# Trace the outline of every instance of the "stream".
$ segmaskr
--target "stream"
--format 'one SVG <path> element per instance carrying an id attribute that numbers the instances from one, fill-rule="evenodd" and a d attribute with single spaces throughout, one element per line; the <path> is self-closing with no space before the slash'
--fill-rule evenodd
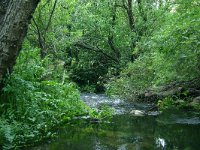
<path id="1" fill-rule="evenodd" d="M 32 150 L 200 150 L 200 119 L 199 115 L 192 112 L 169 111 L 161 114 L 157 111 L 150 111 L 146 112 L 144 116 L 139 116 L 129 113 L 134 110 L 139 110 L 143 111 L 147 110 L 153 106 L 150 104 L 137 104 L 128 102 L 118 99 L 111 99 L 107 97 L 103 94 L 82 94 L 81 97 L 84 102 L 88 105 L 94 108 L 98 108 L 105 104 L 110 106 L 115 109 L 115 114 L 113 118 L 110 122 L 102 123 L 88 123 L 88 121 L 83 119 L 79 120 L 75 123 L 67 125 L 59 129 L 58 133 L 59 137 L 53 141 L 51 141 L 45 144 L 32 148 Z"/>

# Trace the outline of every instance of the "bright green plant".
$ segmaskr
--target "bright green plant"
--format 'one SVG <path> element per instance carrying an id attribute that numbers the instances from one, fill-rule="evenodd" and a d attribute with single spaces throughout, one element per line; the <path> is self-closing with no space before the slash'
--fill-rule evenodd
<path id="1" fill-rule="evenodd" d="M 181 0 L 175 5 L 173 4 L 165 14 L 161 20 L 157 22 L 162 26 L 152 32 L 151 36 L 143 37 L 139 44 L 140 49 L 143 49 L 143 53 L 137 59 L 121 72 L 120 77 L 116 79 L 108 85 L 108 92 L 122 96 L 126 99 L 134 99 L 135 95 L 139 94 L 147 89 L 152 88 L 172 82 L 178 82 L 191 80 L 199 77 L 200 73 L 199 66 L 200 63 L 199 58 L 200 51 L 199 42 L 200 36 L 199 28 L 200 24 L 199 17 L 200 13 L 198 5 L 200 5 L 195 1 L 186 2 Z M 172 12 L 171 8 L 176 9 L 176 11 Z"/>
<path id="2" fill-rule="evenodd" d="M 159 104 L 157 104 L 160 110 L 172 109 L 175 105 L 175 101 L 171 98 L 166 98 L 162 100 L 159 100 L 158 103 Z"/>
<path id="3" fill-rule="evenodd" d="M 35 49 L 25 45 L 25 46 L 18 59 L 14 71 L 5 82 L 5 86 L 2 93 L 1 98 L 1 105 L 2 109 L 0 119 L 1 117 L 0 126 L 0 145 L 3 145 L 3 149 L 8 149 L 23 145 L 32 144 L 41 140 L 55 135 L 52 129 L 61 124 L 72 119 L 76 116 L 88 114 L 89 109 L 80 99 L 79 92 L 75 88 L 73 84 L 68 82 L 60 83 L 55 80 L 45 80 L 47 79 L 42 77 L 47 74 L 50 68 L 51 67 L 47 66 L 51 64 L 50 58 L 46 57 L 45 59 L 41 60 L 39 53 L 39 49 Z M 29 52 L 27 48 L 30 48 Z"/>
<path id="4" fill-rule="evenodd" d="M 92 118 L 99 119 L 97 120 L 102 121 L 107 120 L 105 121 L 112 119 L 113 116 L 115 112 L 115 110 L 109 106 L 105 105 L 103 105 L 98 109 L 91 109 L 89 112 L 89 113 L 91 117 Z"/>
<path id="5" fill-rule="evenodd" d="M 149 56 L 150 55 L 143 55 L 145 56 L 141 57 L 138 59 L 133 63 L 129 63 L 127 68 L 126 68 L 121 72 L 120 77 L 121 78 L 114 78 L 113 81 L 108 84 L 107 85 L 107 93 L 110 93 L 110 95 L 117 95 L 121 96 L 121 97 L 129 100 L 133 100 L 134 96 L 139 94 L 145 90 L 146 89 L 152 86 L 152 82 L 154 79 L 154 69 L 150 66 L 152 65 L 152 61 Z"/>

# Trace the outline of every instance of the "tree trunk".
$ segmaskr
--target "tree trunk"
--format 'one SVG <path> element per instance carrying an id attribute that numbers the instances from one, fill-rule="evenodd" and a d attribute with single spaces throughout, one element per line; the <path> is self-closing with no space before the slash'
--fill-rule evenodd
<path id="1" fill-rule="evenodd" d="M 114 53 L 113 53 L 117 60 L 119 61 L 121 56 L 120 51 L 117 47 L 114 42 L 114 36 L 113 32 L 115 29 L 117 14 L 117 7 L 116 3 L 115 3 L 112 9 L 113 9 L 112 15 L 112 19 L 111 26 L 112 30 L 109 32 L 108 39 L 108 45 L 109 45 L 111 49 Z"/>
<path id="2" fill-rule="evenodd" d="M 15 1 L 11 0 L 0 0 L 0 91 L 2 87 L 2 80 L 6 75 L 7 74 L 11 73 L 17 57 L 21 48 L 23 40 L 26 35 L 28 27 L 28 25 L 32 17 L 32 15 L 39 1 L 40 0 L 19 0 Z"/>
<path id="3" fill-rule="evenodd" d="M 127 8 L 127 12 L 129 23 L 130 28 L 132 32 L 135 32 L 136 28 L 135 25 L 135 20 L 133 14 L 133 1 L 132 0 L 128 0 L 128 4 L 126 5 L 128 5 Z"/>

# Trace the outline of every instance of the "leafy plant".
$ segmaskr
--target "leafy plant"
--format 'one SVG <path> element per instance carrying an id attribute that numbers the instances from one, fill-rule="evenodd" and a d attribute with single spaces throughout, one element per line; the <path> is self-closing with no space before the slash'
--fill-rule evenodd
<path id="1" fill-rule="evenodd" d="M 2 93 L 1 97 L 1 101 L 3 108 L 1 116 L 0 127 L 0 145 L 3 145 L 3 148 L 9 149 L 14 147 L 28 144 L 32 144 L 45 138 L 48 138 L 54 136 L 54 133 L 52 129 L 61 124 L 72 119 L 73 117 L 81 115 L 88 114 L 89 109 L 80 99 L 79 92 L 75 88 L 74 84 L 68 82 L 60 83 L 55 80 L 46 80 L 42 79 L 42 76 L 47 73 L 49 69 L 46 65 L 48 61 L 48 57 L 42 61 L 40 58 L 38 49 L 33 49 L 27 50 L 27 46 L 25 44 L 25 49 L 21 53 L 17 61 L 14 71 L 5 82 L 5 86 Z"/>
<path id="2" fill-rule="evenodd" d="M 159 100 L 157 106 L 158 104 L 159 109 L 162 110 L 170 109 L 174 108 L 175 104 L 175 101 L 171 98 L 166 98 L 162 100 Z"/>
<path id="3" fill-rule="evenodd" d="M 139 57 L 133 62 L 128 65 L 121 73 L 119 77 L 115 79 L 107 85 L 108 93 L 115 94 L 122 96 L 123 98 L 133 100 L 135 95 L 139 94 L 147 89 L 153 88 L 174 82 L 188 81 L 199 77 L 200 73 L 199 66 L 199 53 L 200 55 L 199 40 L 200 36 L 199 29 L 200 23 L 199 19 L 200 11 L 198 11 L 198 4 L 195 0 L 188 2 L 181 0 L 172 5 L 167 9 L 171 10 L 171 7 L 177 8 L 175 12 L 172 11 L 165 11 L 165 14 L 162 19 L 158 18 L 157 23 L 162 26 L 158 26 L 157 30 L 153 30 L 150 36 L 143 37 L 139 43 L 139 47 L 143 50 Z M 154 13 L 157 13 L 160 15 L 160 11 Z"/>

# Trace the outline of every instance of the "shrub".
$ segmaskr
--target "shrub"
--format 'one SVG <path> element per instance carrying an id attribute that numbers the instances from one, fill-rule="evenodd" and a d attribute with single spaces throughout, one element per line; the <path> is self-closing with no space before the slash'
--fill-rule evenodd
<path id="1" fill-rule="evenodd" d="M 42 80 L 42 76 L 48 72 L 48 57 L 43 60 L 40 59 L 39 54 L 39 49 L 32 49 L 28 50 L 24 49 L 21 53 L 17 61 L 14 71 L 5 82 L 5 86 L 1 95 L 0 100 L 1 107 L 0 136 L 0 145 L 5 149 L 10 149 L 19 146 L 33 144 L 45 138 L 48 138 L 54 136 L 54 132 L 52 129 L 56 128 L 57 125 L 60 125 L 66 121 L 68 121 L 74 117 L 80 115 L 89 114 L 89 107 L 86 107 L 84 103 L 80 99 L 79 92 L 75 88 L 73 84 L 68 82 L 62 83 L 57 82 L 58 80 L 52 78 L 51 80 Z"/>

